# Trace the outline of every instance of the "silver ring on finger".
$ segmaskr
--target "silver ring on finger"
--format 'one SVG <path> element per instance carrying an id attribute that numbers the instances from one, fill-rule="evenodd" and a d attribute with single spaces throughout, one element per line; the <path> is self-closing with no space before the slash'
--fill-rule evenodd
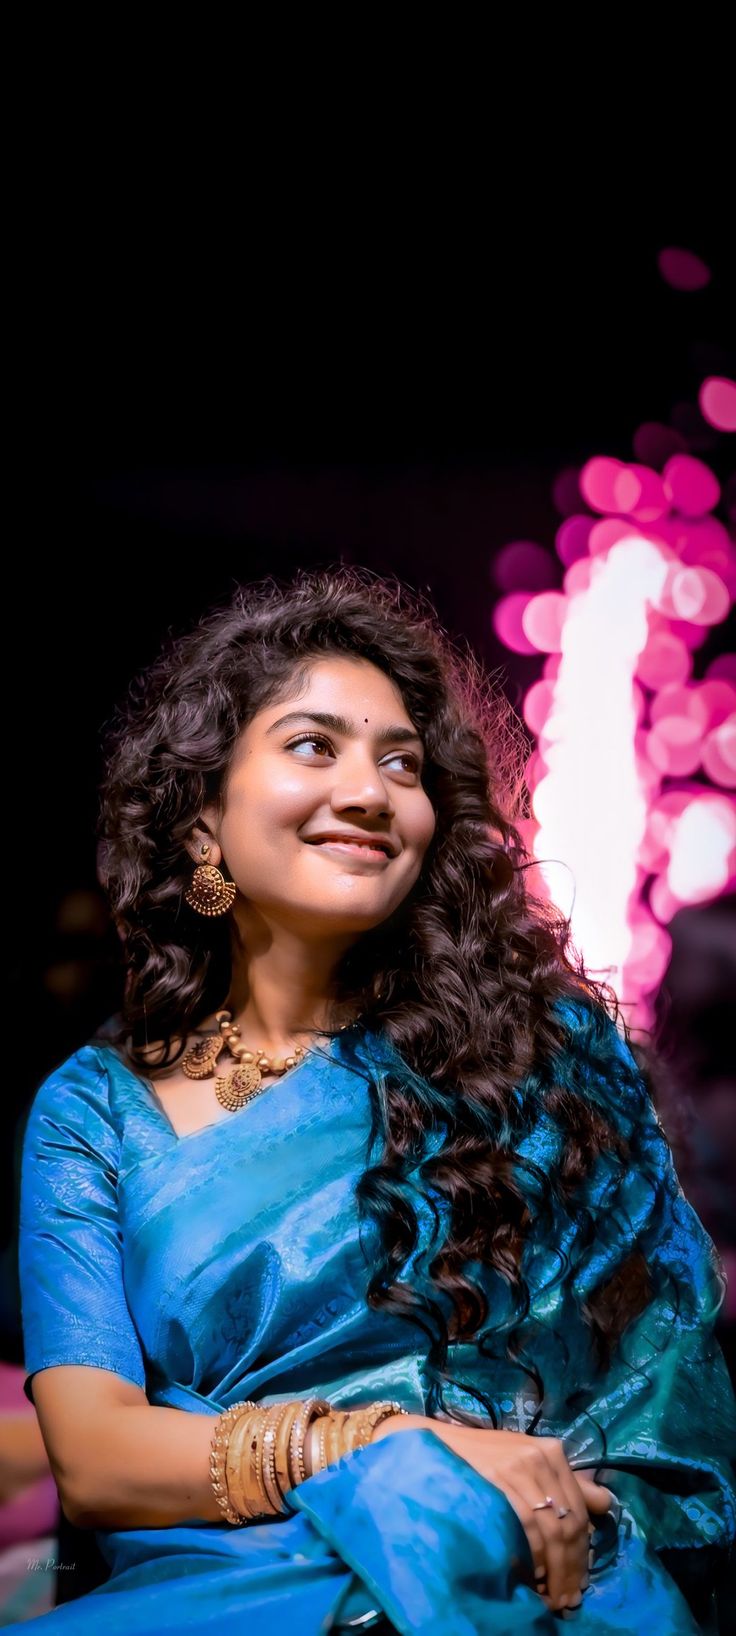
<path id="1" fill-rule="evenodd" d="M 557 1517 L 561 1520 L 571 1513 L 572 1508 L 562 1507 L 557 1507 Z"/>
<path id="2" fill-rule="evenodd" d="M 531 1508 L 534 1511 L 550 1508 L 553 1509 L 557 1509 L 555 1500 L 551 1496 L 547 1495 L 544 1500 L 534 1504 Z"/>

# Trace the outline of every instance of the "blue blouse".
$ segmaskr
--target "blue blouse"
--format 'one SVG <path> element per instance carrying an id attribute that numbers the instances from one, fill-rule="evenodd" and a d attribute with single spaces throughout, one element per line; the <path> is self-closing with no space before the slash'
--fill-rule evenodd
<path id="1" fill-rule="evenodd" d="M 371 1158 L 369 1081 L 381 1072 L 383 1037 L 350 1029 L 308 1055 L 242 1111 L 178 1138 L 151 1084 L 127 1066 L 113 1044 L 98 1039 L 82 1047 L 45 1080 L 32 1103 L 23 1141 L 19 1253 L 27 1397 L 36 1371 L 68 1363 L 110 1370 L 144 1389 L 151 1404 L 214 1416 L 241 1398 L 271 1403 L 318 1393 L 339 1408 L 392 1397 L 413 1413 L 433 1415 L 426 1336 L 416 1324 L 366 1306 L 371 1234 L 359 1221 L 353 1188 Z M 553 1245 L 531 1236 L 525 1248 L 531 1349 L 546 1389 L 540 1405 L 529 1377 L 481 1353 L 475 1340 L 450 1347 L 449 1374 L 491 1397 L 500 1426 L 524 1432 L 538 1413 L 537 1434 L 562 1438 L 569 1463 L 611 1487 L 621 1507 L 599 1527 L 591 1586 L 573 1617 L 585 1636 L 648 1630 L 677 1633 L 719 1629 L 714 1602 L 697 1619 L 689 1606 L 736 1534 L 734 1399 L 713 1328 L 724 1293 L 714 1247 L 682 1192 L 645 1087 L 622 1089 L 620 1065 L 636 1066 L 613 1023 L 606 1017 L 605 1063 L 588 1052 L 589 1013 L 583 1004 L 561 1006 L 569 1037 L 558 1071 L 576 1092 L 602 1103 L 627 1132 L 635 1124 L 650 1164 L 617 1180 L 605 1154 L 585 1185 L 597 1232 L 589 1244 L 562 1215 Z M 39 1617 L 49 1635 L 105 1628 L 113 1636 L 241 1628 L 251 1636 L 312 1636 L 374 1611 L 359 1627 L 446 1636 L 555 1631 L 555 1619 L 534 1590 L 527 1538 L 505 1496 L 427 1428 L 405 1430 L 344 1457 L 291 1492 L 292 1516 L 236 1528 L 195 1518 L 175 1527 L 96 1530 L 111 1577 L 94 1591 Z M 629 1327 L 607 1373 L 595 1375 L 580 1304 L 637 1245 L 645 1254 L 655 1293 L 651 1304 Z M 519 1152 L 546 1170 L 559 1151 L 560 1134 L 541 1110 Z M 434 1222 L 431 1203 L 416 1191 L 422 1238 L 401 1279 L 416 1285 Z M 506 1293 L 491 1271 L 474 1264 L 469 1273 L 486 1287 L 496 1319 Z M 444 1387 L 444 1404 L 478 1411 L 478 1402 L 458 1385 Z"/>

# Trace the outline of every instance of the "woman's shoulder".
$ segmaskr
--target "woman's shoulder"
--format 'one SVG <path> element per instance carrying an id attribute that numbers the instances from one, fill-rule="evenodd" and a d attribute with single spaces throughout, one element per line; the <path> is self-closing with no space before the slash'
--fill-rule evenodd
<path id="1" fill-rule="evenodd" d="M 620 1013 L 615 1021 L 602 1002 L 585 992 L 581 991 L 572 995 L 557 999 L 552 1004 L 552 1011 L 557 1021 L 561 1023 L 564 1035 L 564 1053 L 571 1061 L 586 1064 L 593 1069 L 599 1066 L 615 1067 L 621 1070 L 626 1078 L 643 1083 L 641 1072 L 634 1055 Z"/>
<path id="2" fill-rule="evenodd" d="M 99 1031 L 48 1072 L 37 1086 L 29 1107 L 28 1124 L 47 1119 L 69 1121 L 78 1125 L 85 1122 L 109 1123 L 109 1077 L 106 1059 L 106 1035 Z"/>
<path id="3" fill-rule="evenodd" d="M 619 1011 L 615 1020 L 601 1001 L 584 992 L 553 1002 L 553 1011 L 563 1027 L 563 1043 L 555 1063 L 555 1079 L 573 1096 L 596 1108 L 628 1138 L 636 1133 L 639 1138 L 657 1142 L 663 1137 L 664 1131 L 652 1099 L 650 1072 L 652 1049 L 647 1045 L 640 1047 L 633 1041 Z"/>

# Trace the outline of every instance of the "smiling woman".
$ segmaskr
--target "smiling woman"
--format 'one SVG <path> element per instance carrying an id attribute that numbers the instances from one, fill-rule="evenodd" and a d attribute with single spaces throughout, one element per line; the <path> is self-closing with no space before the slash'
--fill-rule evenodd
<path id="1" fill-rule="evenodd" d="M 612 995 L 573 958 L 563 917 L 529 894 L 521 832 L 527 740 L 511 709 L 471 656 L 452 647 L 433 611 L 403 585 L 345 566 L 246 587 L 168 646 L 133 686 L 109 728 L 101 810 L 101 866 L 126 970 L 122 1008 L 38 1089 L 24 1133 L 19 1263 L 27 1380 L 66 1512 L 78 1526 L 94 1529 L 109 1576 L 97 1589 L 44 1617 L 49 1630 L 93 1631 L 102 1617 L 112 1635 L 211 1630 L 214 1617 L 246 1624 L 251 1635 L 360 1628 L 439 1635 L 554 1631 L 554 1614 L 575 1607 L 581 1631 L 718 1629 L 716 1586 L 734 1531 L 734 1404 L 713 1329 L 724 1289 L 714 1248 L 681 1191 L 649 1094 L 646 1053 L 634 1052 Z"/>

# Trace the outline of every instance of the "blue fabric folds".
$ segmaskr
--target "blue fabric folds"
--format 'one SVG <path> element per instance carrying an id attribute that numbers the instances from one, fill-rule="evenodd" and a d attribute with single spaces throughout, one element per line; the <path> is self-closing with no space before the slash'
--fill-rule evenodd
<path id="1" fill-rule="evenodd" d="M 367 1305 L 369 1234 L 360 1229 L 353 1189 L 370 1156 L 370 1080 L 381 1071 L 383 1040 L 351 1030 L 312 1052 L 274 1087 L 230 1118 L 178 1139 L 151 1085 L 129 1069 L 111 1043 L 85 1045 L 47 1079 L 34 1098 L 24 1137 L 21 1182 L 20 1271 L 28 1397 L 36 1371 L 60 1364 L 84 1364 L 113 1371 L 144 1388 L 151 1403 L 214 1416 L 242 1397 L 269 1403 L 318 1393 L 340 1408 L 391 1396 L 412 1412 L 428 1416 L 433 1400 L 421 1328 Z M 471 1342 L 452 1347 L 444 1406 L 478 1409 L 459 1383 L 479 1387 L 493 1402 L 500 1426 L 562 1438 L 570 1464 L 600 1478 L 621 1501 L 620 1517 L 600 1526 L 591 1588 L 571 1618 L 586 1633 L 715 1631 L 717 1615 L 706 1598 L 696 1616 L 692 1591 L 704 1559 L 724 1560 L 736 1532 L 734 1400 L 713 1328 L 724 1291 L 713 1246 L 681 1191 L 645 1088 L 633 1092 L 619 1071 L 633 1060 L 613 1024 L 577 1006 L 564 1008 L 570 1039 L 558 1070 L 572 1091 L 612 1109 L 623 1130 L 635 1130 L 643 1160 L 618 1181 L 605 1154 L 585 1185 L 592 1234 L 561 1218 L 553 1235 L 532 1235 L 525 1249 L 529 1350 L 545 1384 L 541 1401 L 532 1378 Z M 384 1630 L 454 1636 L 553 1631 L 557 1623 L 534 1591 L 526 1537 L 506 1497 L 427 1427 L 398 1432 L 341 1459 L 291 1492 L 292 1516 L 236 1529 L 195 1518 L 176 1528 L 97 1530 L 97 1542 L 111 1572 L 104 1586 L 35 1620 L 51 1633 L 105 1628 L 113 1636 L 209 1631 L 228 1622 L 252 1636 L 320 1636 L 339 1607 L 353 1618 L 374 1608 Z M 646 1254 L 655 1298 L 626 1333 L 616 1361 L 604 1376 L 595 1372 L 581 1306 L 587 1294 L 614 1272 L 635 1245 Z M 540 1109 L 518 1154 L 530 1190 L 555 1156 L 557 1133 Z M 493 1324 L 502 1316 L 505 1295 L 487 1269 L 472 1267 L 472 1277 L 487 1281 Z M 422 1276 L 419 1254 L 401 1276 L 409 1283 Z M 428 1203 L 419 1214 L 427 1242 L 433 1215 Z"/>

